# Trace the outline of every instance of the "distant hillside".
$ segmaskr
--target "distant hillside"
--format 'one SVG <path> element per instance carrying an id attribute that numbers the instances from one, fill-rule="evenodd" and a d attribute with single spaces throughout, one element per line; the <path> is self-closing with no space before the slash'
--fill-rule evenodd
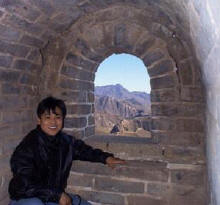
<path id="1" fill-rule="evenodd" d="M 95 108 L 97 112 L 103 112 L 116 115 L 119 115 L 125 118 L 133 117 L 137 115 L 137 114 L 141 112 L 144 114 L 149 114 L 150 112 L 150 95 L 146 93 L 142 92 L 134 91 L 136 92 L 130 92 L 122 86 L 119 84 L 115 84 L 117 85 L 97 86 L 95 88 Z"/>
<path id="2" fill-rule="evenodd" d="M 151 104 L 150 99 L 150 95 L 146 93 L 137 91 L 133 92 L 129 92 L 129 91 L 119 84 L 115 85 L 99 86 L 95 87 L 95 111 L 96 129 L 100 130 L 97 132 L 105 133 L 109 133 L 115 124 L 119 124 L 126 119 L 130 119 L 130 127 L 133 122 L 133 127 L 136 123 L 135 118 L 146 115 L 150 114 L 150 106 Z"/>

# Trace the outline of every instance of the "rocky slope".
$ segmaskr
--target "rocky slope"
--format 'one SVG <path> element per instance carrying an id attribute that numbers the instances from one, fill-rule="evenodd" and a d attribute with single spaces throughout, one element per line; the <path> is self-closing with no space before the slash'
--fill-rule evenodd
<path id="1" fill-rule="evenodd" d="M 136 118 L 150 114 L 150 95 L 146 93 L 142 92 L 130 92 L 119 84 L 116 85 L 100 86 L 95 87 L 95 112 L 96 128 L 96 132 L 101 133 L 110 133 L 113 127 L 116 125 L 120 128 L 120 133 L 136 132 L 137 130 L 144 129 L 143 126 L 137 126 L 137 122 Z M 129 126 L 125 126 L 127 121 L 129 121 Z M 143 124 L 142 122 L 138 124 Z M 129 128 L 134 127 L 131 129 Z"/>

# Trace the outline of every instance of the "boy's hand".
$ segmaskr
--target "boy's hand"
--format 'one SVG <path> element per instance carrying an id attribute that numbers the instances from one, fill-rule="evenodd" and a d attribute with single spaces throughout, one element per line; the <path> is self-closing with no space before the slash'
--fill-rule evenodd
<path id="1" fill-rule="evenodd" d="M 113 169 L 118 165 L 126 164 L 126 161 L 118 158 L 112 157 L 108 157 L 106 160 L 106 164 Z"/>
<path id="2" fill-rule="evenodd" d="M 59 201 L 59 205 L 72 205 L 72 200 L 69 195 L 65 194 L 67 193 L 62 193 L 62 194 Z"/>

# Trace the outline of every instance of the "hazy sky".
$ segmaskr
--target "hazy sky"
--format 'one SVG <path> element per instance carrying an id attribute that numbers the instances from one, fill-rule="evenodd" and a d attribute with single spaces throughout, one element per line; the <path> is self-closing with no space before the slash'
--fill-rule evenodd
<path id="1" fill-rule="evenodd" d="M 143 91 L 149 93 L 150 93 L 150 87 L 149 76 L 147 72 L 147 70 L 142 60 L 132 55 L 126 54 L 113 54 L 113 55 L 104 60 L 100 65 L 96 73 L 95 82 L 95 86 L 111 85 L 118 84 L 118 83 L 130 91 Z"/>

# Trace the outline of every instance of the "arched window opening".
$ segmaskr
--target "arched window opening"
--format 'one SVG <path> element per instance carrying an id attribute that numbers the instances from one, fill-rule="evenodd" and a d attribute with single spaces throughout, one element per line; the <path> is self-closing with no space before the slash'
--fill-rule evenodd
<path id="1" fill-rule="evenodd" d="M 150 86 L 150 79 L 146 68 L 141 59 L 129 54 L 113 54 L 101 63 L 96 73 L 95 82 L 95 135 L 113 135 L 126 136 L 147 137 L 151 137 L 150 130 L 151 105 L 150 94 L 151 87 Z"/>

